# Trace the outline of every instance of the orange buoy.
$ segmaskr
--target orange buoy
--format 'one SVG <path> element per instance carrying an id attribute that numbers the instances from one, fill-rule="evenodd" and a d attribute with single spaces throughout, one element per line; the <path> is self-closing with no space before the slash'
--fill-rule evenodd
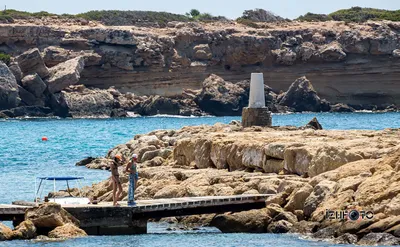
<path id="1" fill-rule="evenodd" d="M 42 141 L 48 141 L 48 138 L 45 136 L 43 136 L 42 139 Z"/>

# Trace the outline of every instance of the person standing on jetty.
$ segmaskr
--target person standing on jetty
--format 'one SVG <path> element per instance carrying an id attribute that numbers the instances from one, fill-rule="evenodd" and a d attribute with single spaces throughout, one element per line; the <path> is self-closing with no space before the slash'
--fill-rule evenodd
<path id="1" fill-rule="evenodd" d="M 118 168 L 119 163 L 122 161 L 122 156 L 118 154 L 116 154 L 113 161 L 110 165 L 111 172 L 112 174 L 111 181 L 113 185 L 113 206 L 120 206 L 118 203 L 118 201 L 121 195 L 123 190 L 122 187 L 119 175 Z"/>
<path id="2" fill-rule="evenodd" d="M 134 192 L 137 187 L 138 176 L 137 167 L 137 158 L 138 158 L 137 154 L 133 154 L 130 162 L 127 164 L 125 172 L 128 173 L 129 173 L 129 180 L 128 199 L 128 206 L 136 206 L 136 204 L 134 200 Z"/>

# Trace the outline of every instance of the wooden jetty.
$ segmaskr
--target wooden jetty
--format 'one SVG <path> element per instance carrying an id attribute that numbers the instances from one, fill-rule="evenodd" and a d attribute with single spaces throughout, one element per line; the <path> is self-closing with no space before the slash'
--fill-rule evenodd
<path id="1" fill-rule="evenodd" d="M 235 212 L 261 208 L 265 207 L 265 201 L 271 194 L 258 194 L 256 195 L 215 196 L 175 198 L 148 200 L 137 200 L 137 207 L 128 207 L 126 202 L 121 202 L 121 207 L 113 207 L 111 203 L 105 203 L 82 205 L 62 205 L 62 207 L 74 216 L 80 221 L 80 227 L 86 231 L 89 235 L 119 235 L 147 233 L 147 220 L 154 218 L 204 214 L 214 213 Z M 0 204 L 0 221 L 19 221 L 23 220 L 25 210 L 33 206 L 28 206 Z"/>

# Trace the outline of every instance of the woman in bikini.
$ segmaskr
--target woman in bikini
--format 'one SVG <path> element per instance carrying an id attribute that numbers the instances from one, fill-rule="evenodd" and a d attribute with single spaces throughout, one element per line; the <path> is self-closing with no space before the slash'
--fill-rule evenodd
<path id="1" fill-rule="evenodd" d="M 113 186 L 113 205 L 116 206 L 120 206 L 118 203 L 118 201 L 121 195 L 123 190 L 122 187 L 121 182 L 119 177 L 118 166 L 122 159 L 121 155 L 117 154 L 116 154 L 113 161 L 110 165 L 111 171 L 112 174 L 111 179 Z"/>

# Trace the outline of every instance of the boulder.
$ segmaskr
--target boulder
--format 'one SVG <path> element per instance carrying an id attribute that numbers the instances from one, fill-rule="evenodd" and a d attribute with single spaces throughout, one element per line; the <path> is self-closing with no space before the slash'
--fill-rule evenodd
<path id="1" fill-rule="evenodd" d="M 150 115 L 164 114 L 173 115 L 179 115 L 180 113 L 180 107 L 179 103 L 175 100 L 157 95 L 150 97 L 146 100 L 142 102 L 135 106 L 133 110 L 138 114 L 147 116 Z"/>
<path id="2" fill-rule="evenodd" d="M 26 220 L 19 224 L 12 233 L 13 237 L 11 238 L 16 239 L 32 239 L 36 237 L 36 228 L 32 221 L 28 220 Z"/>
<path id="3" fill-rule="evenodd" d="M 46 105 L 52 109 L 54 113 L 54 115 L 64 118 L 68 117 L 72 117 L 70 113 L 69 114 L 69 110 L 64 98 L 62 96 L 61 98 L 59 94 L 56 95 L 51 93 L 46 90 L 45 92 L 46 102 L 45 100 Z"/>
<path id="4" fill-rule="evenodd" d="M 371 246 L 376 245 L 399 245 L 400 243 L 400 238 L 395 237 L 392 235 L 388 233 L 369 233 L 360 239 L 357 244 L 360 245 L 367 245 Z"/>
<path id="5" fill-rule="evenodd" d="M 40 77 L 37 73 L 36 73 L 25 76 L 26 77 L 22 78 L 21 83 L 24 88 L 38 98 L 42 96 L 47 86 Z"/>
<path id="6" fill-rule="evenodd" d="M 195 157 L 194 151 L 195 147 L 194 142 L 189 138 L 182 138 L 177 142 L 176 146 L 173 151 L 173 155 L 175 160 L 179 166 L 190 166 L 193 161 L 194 161 Z"/>
<path id="7" fill-rule="evenodd" d="M 315 130 L 321 130 L 323 129 L 321 125 L 315 116 L 306 126 L 307 127 L 309 127 Z"/>
<path id="8" fill-rule="evenodd" d="M 299 55 L 301 58 L 301 60 L 305 62 L 311 59 L 316 52 L 316 48 L 314 44 L 310 42 L 306 42 L 302 43 L 299 49 Z"/>
<path id="9" fill-rule="evenodd" d="M 320 224 L 318 222 L 314 222 L 302 220 L 294 224 L 290 231 L 290 232 L 295 233 L 304 234 L 308 234 L 315 233 L 317 230 Z"/>
<path id="10" fill-rule="evenodd" d="M 56 227 L 55 229 L 49 232 L 48 236 L 51 238 L 63 238 L 61 239 L 71 238 L 86 237 L 87 235 L 87 233 L 83 230 L 79 228 L 74 224 L 70 223 L 64 224 L 66 225 Z"/>
<path id="11" fill-rule="evenodd" d="M 215 216 L 215 214 L 203 214 L 201 215 L 192 215 L 184 217 L 183 218 L 179 220 L 179 223 L 186 225 L 195 224 L 193 225 L 202 226 L 209 226 L 210 224 L 210 223 Z"/>
<path id="12" fill-rule="evenodd" d="M 296 215 L 293 214 L 293 213 L 285 211 L 281 211 L 271 220 L 274 222 L 275 222 L 279 221 L 284 220 L 291 223 L 292 224 L 294 224 L 298 222 Z"/>
<path id="13" fill-rule="evenodd" d="M 152 159 L 145 162 L 140 166 L 145 167 L 152 167 L 161 166 L 164 162 L 166 160 L 161 157 L 156 157 Z"/>
<path id="14" fill-rule="evenodd" d="M 326 45 L 322 48 L 320 50 L 318 55 L 324 60 L 330 62 L 338 62 L 343 61 L 346 57 L 347 56 L 345 52 L 343 50 L 339 42 L 333 42 L 331 43 Z"/>
<path id="15" fill-rule="evenodd" d="M 32 221 L 36 228 L 54 229 L 55 228 L 70 223 L 74 224 L 78 226 L 79 225 L 79 221 L 69 213 L 65 210 L 58 204 L 54 203 L 46 203 L 34 208 L 28 209 L 25 214 L 25 220 L 29 220 Z"/>
<path id="16" fill-rule="evenodd" d="M 212 141 L 207 139 L 197 139 L 195 145 L 194 153 L 195 159 L 195 167 L 201 169 L 207 168 L 214 167 L 214 165 L 212 161 L 210 156 Z"/>
<path id="17" fill-rule="evenodd" d="M 46 81 L 50 93 L 54 93 L 59 92 L 68 86 L 76 84 L 80 79 L 80 74 L 84 68 L 84 58 L 80 56 L 80 57 L 75 58 L 59 64 L 49 69 L 50 74 Z"/>
<path id="18" fill-rule="evenodd" d="M 1 223 L 0 224 L 0 241 L 11 240 L 13 234 L 11 229 L 5 225 Z"/>
<path id="19" fill-rule="evenodd" d="M 332 192 L 336 184 L 336 182 L 325 180 L 324 180 L 314 187 L 313 191 L 307 199 L 305 200 L 304 205 L 304 214 L 307 218 L 310 217 L 312 213 L 316 210 L 318 206 L 324 199 L 327 194 Z"/>
<path id="20" fill-rule="evenodd" d="M 241 232 L 258 233 L 263 233 L 267 232 L 266 226 L 267 227 L 271 220 L 267 209 L 262 209 L 258 210 L 253 210 L 240 212 L 231 214 L 229 213 L 221 215 L 216 215 L 211 221 L 210 225 L 216 227 L 220 230 L 225 233 Z"/>
<path id="21" fill-rule="evenodd" d="M 286 146 L 284 144 L 278 143 L 271 143 L 267 145 L 266 144 L 264 151 L 266 155 L 275 159 L 278 159 L 283 160 L 284 158 L 284 151 Z"/>
<path id="22" fill-rule="evenodd" d="M 148 151 L 144 153 L 140 160 L 140 162 L 143 162 L 151 160 L 156 157 L 160 155 L 160 150 L 154 150 L 152 151 Z"/>
<path id="23" fill-rule="evenodd" d="M 278 159 L 267 159 L 263 165 L 263 171 L 267 173 L 277 173 L 277 174 L 281 172 L 284 168 L 284 160 Z"/>
<path id="24" fill-rule="evenodd" d="M 79 51 L 70 50 L 59 47 L 53 46 L 48 46 L 50 47 L 46 47 L 43 51 L 43 58 L 47 66 L 52 67 L 71 59 L 75 58 L 79 56 L 83 56 L 85 60 L 85 66 L 90 66 L 99 65 L 102 58 L 99 54 L 92 50 L 88 50 L 86 49 Z M 87 44 L 87 40 L 83 38 L 82 42 Z M 69 44 L 71 43 L 65 43 L 66 40 L 62 40 L 65 41 L 62 43 L 70 45 Z M 68 40 L 71 41 L 73 40 Z"/>
<path id="25" fill-rule="evenodd" d="M 50 73 L 44 62 L 39 50 L 36 48 L 27 51 L 16 57 L 15 60 L 18 64 L 24 76 L 31 74 L 36 73 L 42 78 L 46 78 L 49 74 Z"/>
<path id="26" fill-rule="evenodd" d="M 97 169 L 108 170 L 110 169 L 110 165 L 112 161 L 112 159 L 102 158 L 97 158 L 92 161 L 86 164 L 86 168 L 93 169 Z"/>
<path id="27" fill-rule="evenodd" d="M 293 108 L 295 111 L 300 112 L 307 111 L 316 112 L 325 111 L 329 110 L 327 104 L 320 99 L 313 87 L 310 81 L 305 77 L 301 77 L 296 80 L 289 88 L 288 90 L 279 102 L 279 104 Z"/>
<path id="28" fill-rule="evenodd" d="M 21 100 L 22 103 L 28 106 L 44 106 L 45 102 L 41 99 L 36 97 L 33 94 L 26 90 L 22 87 L 18 85 L 19 96 Z"/>
<path id="29" fill-rule="evenodd" d="M 153 151 L 157 151 L 157 147 L 153 145 L 149 145 L 151 146 L 145 146 L 140 148 L 135 151 L 138 155 L 138 160 L 142 161 L 143 155 L 147 152 Z"/>
<path id="30" fill-rule="evenodd" d="M 63 108 L 67 109 L 67 110 L 71 116 L 75 117 L 100 116 L 109 117 L 114 107 L 115 100 L 113 96 L 109 90 L 95 89 L 89 89 L 83 86 L 75 86 L 73 87 L 69 87 L 68 90 L 65 90 L 58 94 L 58 100 Z"/>
<path id="31" fill-rule="evenodd" d="M 359 232 L 359 233 L 364 234 L 371 232 L 384 232 L 389 229 L 396 225 L 400 224 L 400 216 L 393 216 L 383 219 L 380 220 L 370 225 L 366 228 L 360 231 Z"/>
<path id="32" fill-rule="evenodd" d="M 226 81 L 220 77 L 216 75 L 212 74 L 207 78 L 203 81 L 202 88 L 201 92 L 196 96 L 195 101 L 200 108 L 202 110 L 210 114 L 217 116 L 237 116 L 241 115 L 242 108 L 248 105 L 248 95 L 245 94 L 245 90 L 238 86 L 232 83 Z"/>
<path id="33" fill-rule="evenodd" d="M 77 166 L 85 166 L 95 160 L 96 158 L 91 157 L 87 157 L 80 161 L 75 164 Z"/>
<path id="34" fill-rule="evenodd" d="M 17 62 L 11 62 L 8 66 L 10 70 L 13 74 L 15 77 L 18 83 L 19 82 L 20 82 L 23 77 L 21 69 L 18 64 Z"/>
<path id="35" fill-rule="evenodd" d="M 18 85 L 14 75 L 13 74 L 7 66 L 7 65 L 0 61 L 0 110 L 13 108 L 18 106 L 20 102 L 18 87 Z"/>
<path id="36" fill-rule="evenodd" d="M 355 245 L 357 243 L 358 239 L 356 235 L 347 233 L 336 238 L 334 241 L 335 244 L 350 244 Z"/>
<path id="37" fill-rule="evenodd" d="M 292 49 L 288 48 L 285 47 L 285 48 L 274 50 L 273 49 L 272 53 L 276 58 L 276 62 L 280 64 L 287 65 L 293 65 L 297 59 L 297 55 Z"/>
<path id="38" fill-rule="evenodd" d="M 321 239 L 331 239 L 337 236 L 337 226 L 332 226 L 332 225 L 327 227 L 318 229 L 317 231 L 312 234 L 313 239 L 314 238 Z"/>
<path id="39" fill-rule="evenodd" d="M 164 159 L 167 159 L 173 152 L 173 150 L 168 148 L 164 148 L 166 149 L 161 149 L 159 155 L 160 156 Z"/>
<path id="40" fill-rule="evenodd" d="M 313 191 L 313 187 L 307 184 L 305 186 L 294 190 L 288 198 L 288 201 L 284 208 L 286 210 L 294 212 L 296 210 L 303 210 L 305 201 L 310 195 Z"/>
<path id="41" fill-rule="evenodd" d="M 185 193 L 184 188 L 178 185 L 167 185 L 155 193 L 154 198 L 154 199 L 163 198 L 174 198 L 183 197 Z"/>
<path id="42" fill-rule="evenodd" d="M 351 107 L 346 104 L 340 103 L 336 104 L 331 106 L 331 110 L 329 111 L 334 112 L 354 112 L 355 110 L 355 109 Z"/>
<path id="43" fill-rule="evenodd" d="M 280 221 L 273 222 L 270 224 L 269 224 L 267 229 L 269 233 L 275 233 L 277 234 L 282 233 L 286 233 L 290 231 L 293 226 L 293 224 L 285 220 L 278 220 Z"/>

